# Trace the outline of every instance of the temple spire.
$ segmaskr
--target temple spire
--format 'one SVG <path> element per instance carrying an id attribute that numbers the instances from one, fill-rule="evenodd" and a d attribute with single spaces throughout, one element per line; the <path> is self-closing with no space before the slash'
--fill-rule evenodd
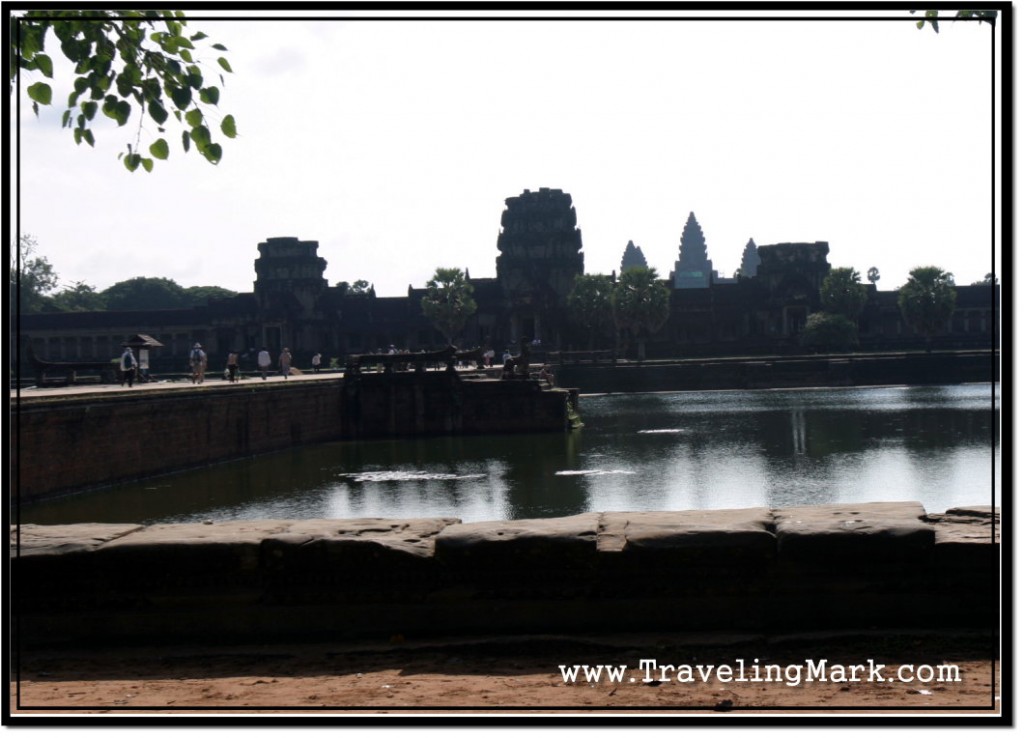
<path id="1" fill-rule="evenodd" d="M 672 276 L 674 285 L 678 289 L 709 287 L 712 276 L 712 263 L 707 257 L 707 247 L 702 230 L 693 212 L 691 211 L 684 227 L 680 241 L 680 256 Z"/>
<path id="2" fill-rule="evenodd" d="M 743 252 L 741 264 L 738 276 L 748 278 L 757 276 L 757 269 L 760 264 L 760 260 L 754 240 L 750 238 Z"/>
<path id="3" fill-rule="evenodd" d="M 630 268 L 638 267 L 642 267 L 646 268 L 648 265 L 647 261 L 640 247 L 635 246 L 631 239 L 625 248 L 620 265 L 620 272 L 623 272 Z"/>

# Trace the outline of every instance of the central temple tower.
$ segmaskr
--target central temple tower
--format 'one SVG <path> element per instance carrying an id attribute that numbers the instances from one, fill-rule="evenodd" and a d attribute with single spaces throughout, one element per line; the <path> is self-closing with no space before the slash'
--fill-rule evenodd
<path id="1" fill-rule="evenodd" d="M 564 321 L 566 298 L 573 286 L 576 276 L 583 273 L 582 240 L 571 196 L 558 189 L 541 188 L 537 193 L 526 190 L 519 196 L 506 199 L 506 208 L 501 217 L 502 229 L 498 236 L 497 279 L 502 289 L 509 318 L 509 329 L 512 340 L 540 340 L 545 348 L 556 349 L 560 347 Z"/>

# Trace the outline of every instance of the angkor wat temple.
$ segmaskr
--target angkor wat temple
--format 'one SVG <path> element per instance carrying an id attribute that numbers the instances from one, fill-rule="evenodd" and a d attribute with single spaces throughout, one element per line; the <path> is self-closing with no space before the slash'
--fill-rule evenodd
<path id="1" fill-rule="evenodd" d="M 21 336 L 39 358 L 56 361 L 101 360 L 119 356 L 121 343 L 135 334 L 148 334 L 165 345 L 150 354 L 153 372 L 181 370 L 191 344 L 200 341 L 219 367 L 228 351 L 253 352 L 264 346 L 274 352 L 289 346 L 299 367 L 307 367 L 314 351 L 343 362 L 347 355 L 385 350 L 391 345 L 410 351 L 439 348 L 445 340 L 424 316 L 420 302 L 425 290 L 410 287 L 405 297 L 379 297 L 330 286 L 324 277 L 327 261 L 318 254 L 318 241 L 273 237 L 258 245 L 253 291 L 190 309 L 32 314 L 21 317 Z M 795 353 L 800 350 L 799 335 L 808 315 L 820 308 L 819 288 L 830 267 L 828 242 L 745 245 L 741 268 L 734 277 L 720 278 L 713 269 L 697 218 L 691 212 L 681 236 L 679 260 L 665 282 L 671 289 L 671 317 L 647 344 L 647 358 Z M 567 318 L 566 299 L 576 275 L 584 273 L 583 241 L 570 195 L 557 189 L 542 189 L 506 199 L 497 242 L 496 277 L 471 279 L 478 308 L 457 341 L 462 347 L 489 346 L 499 352 L 525 338 L 539 343 L 542 351 L 586 350 L 587 339 Z M 998 286 L 957 286 L 956 313 L 932 345 L 949 348 L 991 348 L 998 329 Z M 902 319 L 895 291 L 882 291 L 869 284 L 868 299 L 859 321 L 861 351 L 920 348 L 923 342 Z M 623 267 L 647 262 L 631 241 L 623 258 Z"/>

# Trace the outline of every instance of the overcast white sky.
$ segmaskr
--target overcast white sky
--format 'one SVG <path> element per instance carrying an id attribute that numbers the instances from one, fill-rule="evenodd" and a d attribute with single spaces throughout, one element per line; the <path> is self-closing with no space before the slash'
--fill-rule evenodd
<path id="1" fill-rule="evenodd" d="M 218 113 L 235 115 L 240 136 L 224 143 L 224 159 L 218 167 L 180 149 L 178 130 L 171 130 L 172 155 L 151 173 L 126 171 L 115 155 L 136 138 L 138 111 L 123 130 L 107 119 L 96 126 L 97 148 L 76 147 L 69 130 L 60 129 L 61 104 L 35 118 L 25 103 L 21 112 L 20 232 L 33 234 L 65 284 L 81 280 L 100 289 L 136 276 L 170 277 L 184 286 L 213 285 L 251 292 L 258 242 L 279 235 L 319 241 L 330 283 L 368 279 L 382 297 L 425 284 L 437 266 L 467 267 L 473 277 L 494 276 L 503 201 L 528 189 L 559 188 L 573 195 L 588 273 L 617 271 L 623 250 L 631 239 L 665 278 L 673 268 L 687 214 L 693 210 L 703 229 L 715 269 L 731 277 L 749 237 L 758 243 L 828 240 L 832 265 L 881 270 L 880 288 L 896 289 L 915 265 L 939 264 L 965 285 L 992 271 L 991 30 L 975 22 L 944 25 L 940 34 L 918 29 L 905 11 L 886 13 L 905 22 L 768 20 L 688 21 L 549 21 L 297 20 L 203 20 L 214 11 L 193 11 L 188 27 L 226 45 L 234 74 L 227 75 Z M 210 51 L 203 66 L 214 75 L 216 52 Z M 53 98 L 66 101 L 70 81 Z M 51 35 L 47 50 L 60 55 Z"/>

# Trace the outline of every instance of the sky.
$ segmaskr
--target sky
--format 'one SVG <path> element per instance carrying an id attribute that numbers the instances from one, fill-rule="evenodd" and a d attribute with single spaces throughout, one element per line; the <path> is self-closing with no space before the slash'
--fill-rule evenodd
<path id="1" fill-rule="evenodd" d="M 573 196 L 588 274 L 618 271 L 623 249 L 632 240 L 664 278 L 673 270 L 684 225 L 691 210 L 702 227 L 713 266 L 724 277 L 738 269 L 746 242 L 828 241 L 830 264 L 880 272 L 879 289 L 897 289 L 915 266 L 938 264 L 965 285 L 1001 269 L 993 264 L 992 185 L 992 32 L 971 21 L 918 30 L 910 13 L 849 12 L 804 11 L 820 20 L 790 20 L 778 12 L 714 12 L 727 20 L 695 20 L 701 13 L 622 14 L 548 11 L 501 21 L 481 10 L 459 20 L 410 16 L 321 11 L 313 19 L 293 12 L 236 13 L 190 10 L 188 28 L 225 45 L 231 68 L 211 120 L 233 114 L 239 131 L 217 167 L 180 149 L 178 129 L 170 129 L 171 157 L 150 172 L 129 173 L 116 156 L 139 134 L 138 110 L 123 129 L 97 115 L 96 147 L 78 146 L 60 122 L 72 77 L 54 83 L 57 104 L 35 116 L 23 95 L 20 113 L 8 106 L 21 140 L 16 209 L 21 234 L 31 234 L 66 286 L 81 281 L 100 289 L 137 276 L 172 278 L 183 286 L 210 285 L 251 292 L 259 242 L 282 235 L 318 241 L 329 283 L 367 279 L 381 296 L 404 295 L 410 285 L 422 287 L 438 267 L 466 267 L 472 277 L 495 277 L 496 244 L 506 199 L 545 186 Z M 199 56 L 212 79 L 218 52 L 206 49 Z M 157 135 L 148 118 L 140 134 L 145 145 Z M 32 72 L 21 81 L 23 89 L 38 79 Z M 46 50 L 60 54 L 51 34 Z"/>

